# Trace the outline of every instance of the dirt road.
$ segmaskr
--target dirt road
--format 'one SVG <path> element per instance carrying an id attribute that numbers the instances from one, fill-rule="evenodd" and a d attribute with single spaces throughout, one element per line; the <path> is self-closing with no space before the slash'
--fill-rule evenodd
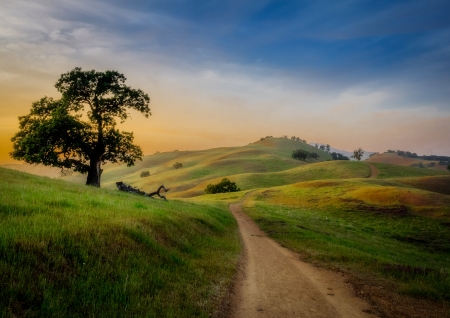
<path id="1" fill-rule="evenodd" d="M 367 164 L 370 168 L 370 174 L 368 178 L 376 178 L 378 175 L 378 171 L 376 167 L 374 165 L 367 163 Z"/>
<path id="2" fill-rule="evenodd" d="M 300 261 L 296 254 L 282 247 L 264 234 L 250 218 L 242 212 L 239 204 L 231 204 L 230 208 L 238 223 L 244 246 L 244 254 L 235 289 L 234 299 L 232 299 L 232 317 L 236 318 L 269 317 L 279 317 L 283 318 L 296 317 L 376 317 L 370 313 L 370 306 L 360 299 L 353 296 L 351 290 L 344 282 L 344 278 L 337 273 L 317 268 L 309 264 Z"/>

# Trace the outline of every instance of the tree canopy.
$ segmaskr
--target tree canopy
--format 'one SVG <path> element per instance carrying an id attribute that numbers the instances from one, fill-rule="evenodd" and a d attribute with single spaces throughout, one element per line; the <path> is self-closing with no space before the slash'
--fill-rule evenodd
<path id="1" fill-rule="evenodd" d="M 229 179 L 225 178 L 219 183 L 217 184 L 209 184 L 205 190 L 204 190 L 206 194 L 213 194 L 220 193 L 235 192 L 240 191 L 240 188 L 238 188 L 235 182 L 231 182 Z"/>
<path id="2" fill-rule="evenodd" d="M 126 77 L 116 71 L 96 72 L 95 70 L 85 71 L 77 67 L 71 71 L 61 75 L 55 86 L 62 96 L 59 100 L 45 97 L 33 103 L 29 114 L 19 117 L 19 132 L 12 138 L 13 146 L 12 158 L 30 163 L 41 163 L 45 165 L 68 169 L 83 173 L 88 173 L 86 184 L 99 187 L 102 170 L 100 165 L 110 162 L 124 162 L 129 166 L 134 165 L 135 160 L 142 160 L 142 152 L 140 147 L 133 144 L 134 137 L 132 132 L 127 132 L 116 130 L 117 118 L 122 124 L 129 116 L 128 110 L 133 109 L 147 117 L 151 114 L 149 106 L 150 98 L 141 89 L 133 89 L 125 85 Z"/>
<path id="3" fill-rule="evenodd" d="M 354 155 L 350 157 L 353 158 L 357 160 L 358 161 L 360 161 L 362 158 L 364 154 L 364 150 L 363 152 L 362 148 L 358 148 L 360 149 L 354 150 L 353 154 Z"/>

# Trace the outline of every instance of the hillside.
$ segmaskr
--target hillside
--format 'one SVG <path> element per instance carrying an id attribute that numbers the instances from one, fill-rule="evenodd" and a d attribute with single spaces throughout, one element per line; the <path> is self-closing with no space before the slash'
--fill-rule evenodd
<path id="1" fill-rule="evenodd" d="M 386 316 L 421 316 L 441 317 L 430 313 L 435 308 L 427 303 L 430 299 L 438 303 L 450 301 L 448 271 L 450 243 L 450 177 L 449 172 L 369 161 L 333 161 L 328 154 L 302 142 L 279 138 L 269 138 L 241 147 L 217 148 L 199 151 L 174 151 L 146 156 L 133 167 L 109 164 L 104 166 L 101 189 L 84 186 L 85 176 L 75 174 L 56 180 L 0 168 L 0 255 L 1 285 L 9 288 L 0 289 L 0 313 L 4 316 L 63 316 L 73 312 L 77 315 L 113 316 L 125 310 L 132 316 L 158 317 L 167 314 L 179 317 L 207 317 L 216 315 L 231 284 L 236 268 L 240 246 L 236 224 L 225 204 L 242 200 L 243 210 L 271 237 L 300 255 L 303 260 L 346 273 L 357 291 L 361 291 Z M 163 184 L 170 189 L 167 202 L 118 192 L 115 185 L 119 180 L 148 192 Z M 217 182 L 226 177 L 235 182 L 242 192 L 205 195 L 204 190 L 208 184 Z M 298 161 L 290 157 L 295 148 L 319 153 L 319 160 Z M 142 171 L 150 171 L 150 177 L 139 177 Z M 182 168 L 173 168 L 175 162 L 182 163 Z M 391 314 L 394 307 L 402 314 Z"/>
<path id="2" fill-rule="evenodd" d="M 416 158 L 410 158 L 401 156 L 395 153 L 381 153 L 372 156 L 364 161 L 376 163 L 382 163 L 395 165 L 406 166 L 410 167 L 415 164 L 416 165 L 420 163 L 426 166 L 426 165 L 434 162 L 435 166 L 429 169 L 445 171 L 447 166 L 448 165 L 438 165 L 439 161 L 433 161 Z"/>
<path id="3" fill-rule="evenodd" d="M 197 188 L 221 178 L 250 173 L 261 174 L 279 172 L 303 166 L 309 163 L 290 158 L 294 149 L 302 149 L 319 154 L 319 159 L 313 162 L 319 162 L 332 159 L 329 154 L 301 142 L 279 138 L 270 138 L 241 147 L 216 148 L 202 151 L 162 153 L 145 157 L 143 162 L 131 169 L 123 165 L 106 168 L 102 176 L 103 185 L 107 188 L 115 189 L 115 182 L 121 181 L 150 192 L 163 183 L 170 188 L 169 195 L 183 196 L 180 192 L 191 191 L 197 192 Z M 140 178 L 141 171 L 150 171 L 150 177 Z M 179 169 L 172 168 L 175 162 L 181 162 L 183 167 Z"/>
<path id="4" fill-rule="evenodd" d="M 235 221 L 224 206 L 215 204 L 200 205 L 186 202 L 156 200 L 121 192 L 88 187 L 0 168 L 0 272 L 0 317 L 38 316 L 43 317 L 89 316 L 114 317 L 118 315 L 156 317 L 168 316 L 185 317 L 209 317 L 216 314 L 232 282 L 240 248 Z"/>

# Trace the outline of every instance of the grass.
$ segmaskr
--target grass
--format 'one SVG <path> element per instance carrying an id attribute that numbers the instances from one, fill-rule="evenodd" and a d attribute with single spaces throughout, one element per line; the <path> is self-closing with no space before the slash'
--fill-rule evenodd
<path id="1" fill-rule="evenodd" d="M 346 271 L 365 277 L 368 282 L 372 278 L 385 280 L 395 283 L 395 292 L 402 293 L 415 297 L 444 301 L 450 301 L 450 210 L 450 196 L 404 187 L 395 187 L 390 181 L 366 180 L 356 180 L 350 181 L 322 181 L 304 182 L 293 185 L 258 191 L 251 195 L 247 201 L 244 211 L 255 220 L 262 230 L 286 247 L 301 254 L 303 259 L 327 267 Z"/>
<path id="2" fill-rule="evenodd" d="M 190 202 L 156 200 L 119 192 L 88 187 L 34 176 L 5 169 L 0 169 L 0 237 L 0 316 L 55 317 L 78 316 L 120 317 L 125 316 L 164 317 L 208 317 L 216 314 L 232 281 L 240 249 L 235 220 L 222 204 L 204 202 L 200 205 Z"/>
<path id="3" fill-rule="evenodd" d="M 52 180 L 0 169 L 0 267 L 0 316 L 87 316 L 206 317 L 215 315 L 232 281 L 240 248 L 236 225 L 226 205 L 241 200 L 246 193 L 251 192 L 244 209 L 264 231 L 283 245 L 301 254 L 303 259 L 330 268 L 345 271 L 366 285 L 381 284 L 388 292 L 441 302 L 450 302 L 450 204 L 448 172 L 371 162 L 379 172 L 377 178 L 371 178 L 368 163 L 351 161 L 330 161 L 330 155 L 301 142 L 278 138 L 271 138 L 241 147 L 218 148 L 200 151 L 175 151 L 147 156 L 133 167 L 127 168 L 123 165 L 105 165 L 101 185 L 112 190 L 91 188 L 74 184 L 85 182 L 85 176 L 74 175 L 65 179 L 75 183 Z M 167 195 L 169 202 L 138 197 L 115 190 L 115 181 L 122 181 L 145 191 L 153 191 L 162 184 L 171 189 Z M 243 191 L 205 196 L 204 190 L 209 183 L 216 183 L 225 177 L 236 183 Z M 302 162 L 290 157 L 295 148 L 320 154 L 320 161 Z M 180 161 L 184 167 L 176 170 L 171 166 Z M 145 178 L 140 177 L 141 171 L 149 171 L 151 175 Z M 176 201 L 171 198 L 188 198 Z"/>
<path id="4" fill-rule="evenodd" d="M 382 163 L 378 163 L 372 162 L 370 163 L 377 168 L 378 172 L 378 178 L 385 179 L 383 178 L 414 177 L 434 176 L 443 175 L 448 175 L 448 172 L 439 170 L 420 168 L 410 167 L 406 167 L 397 165 Z"/>

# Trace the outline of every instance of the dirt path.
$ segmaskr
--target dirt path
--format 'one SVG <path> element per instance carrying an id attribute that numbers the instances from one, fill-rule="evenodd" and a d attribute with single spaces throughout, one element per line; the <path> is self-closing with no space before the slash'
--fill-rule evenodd
<path id="1" fill-rule="evenodd" d="M 232 302 L 232 317 L 236 318 L 269 317 L 279 317 L 283 318 L 296 317 L 376 317 L 370 313 L 369 305 L 352 295 L 351 289 L 344 282 L 344 278 L 337 273 L 317 268 L 299 260 L 296 254 L 282 247 L 274 241 L 266 236 L 250 218 L 241 211 L 240 204 L 231 204 L 230 208 L 238 223 L 244 247 L 244 252 Z"/>
<path id="2" fill-rule="evenodd" d="M 376 167 L 374 165 L 367 163 L 367 164 L 370 168 L 370 174 L 368 178 L 376 178 L 378 175 L 378 171 Z"/>

